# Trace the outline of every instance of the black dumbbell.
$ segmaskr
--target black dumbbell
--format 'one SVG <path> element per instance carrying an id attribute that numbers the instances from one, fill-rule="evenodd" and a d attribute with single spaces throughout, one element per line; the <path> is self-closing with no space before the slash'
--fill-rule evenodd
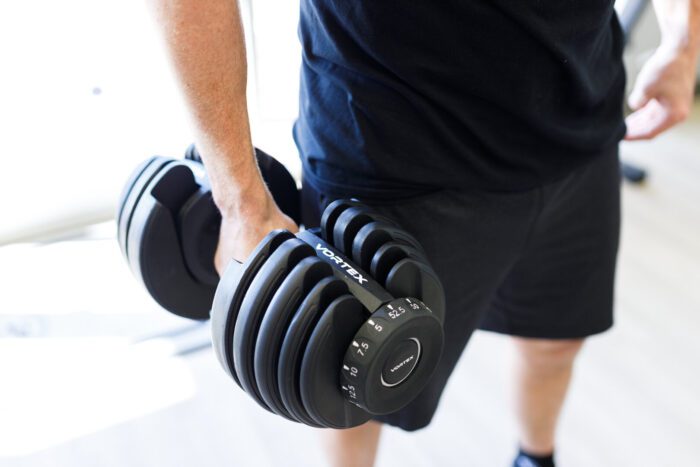
<path id="1" fill-rule="evenodd" d="M 213 343 L 217 357 L 227 372 L 261 406 L 288 419 L 318 427 L 344 428 L 359 425 L 375 415 L 395 412 L 413 399 L 427 382 L 441 354 L 443 334 L 444 292 L 419 242 L 390 219 L 380 215 L 355 200 L 337 200 L 324 210 L 320 229 L 307 230 L 295 235 L 285 231 L 273 231 L 262 241 L 243 264 L 232 261 L 219 282 L 213 267 L 220 217 L 212 201 L 206 176 L 195 150 L 190 147 L 185 161 L 154 157 L 136 170 L 122 196 L 118 218 L 120 245 L 132 269 L 158 303 L 174 313 L 196 319 L 206 319 L 211 305 Z M 298 223 L 299 199 L 293 179 L 280 163 L 257 150 L 259 165 L 277 203 Z"/>
<path id="2" fill-rule="evenodd" d="M 313 426 L 343 428 L 359 425 L 376 415 L 394 412 L 412 400 L 426 384 L 440 356 L 443 338 L 441 320 L 444 309 L 444 299 L 440 282 L 428 264 L 418 242 L 392 222 L 356 201 L 336 201 L 325 209 L 320 229 L 306 230 L 294 235 L 286 231 L 273 231 L 258 246 L 244 264 L 232 261 L 221 279 L 212 308 L 213 341 L 217 356 L 224 368 L 245 391 L 264 408 L 289 419 Z M 382 263 L 387 272 L 379 282 L 340 250 L 356 245 L 357 251 L 374 250 L 370 263 Z M 375 234 L 364 237 L 367 246 L 356 236 L 364 224 L 384 225 L 383 244 Z M 354 226 L 355 236 L 344 234 L 349 225 Z"/>
<path id="3" fill-rule="evenodd" d="M 131 175 L 121 195 L 117 213 L 118 238 L 121 250 L 132 271 L 144 285 L 150 294 L 162 307 L 175 314 L 194 319 L 207 319 L 219 277 L 214 268 L 213 258 L 218 239 L 221 216 L 213 201 L 210 187 L 201 160 L 193 145 L 187 150 L 185 160 L 162 157 L 152 157 L 139 166 Z M 263 177 L 279 207 L 297 223 L 300 219 L 299 194 L 294 180 L 285 167 L 269 155 L 256 148 L 255 152 Z"/>

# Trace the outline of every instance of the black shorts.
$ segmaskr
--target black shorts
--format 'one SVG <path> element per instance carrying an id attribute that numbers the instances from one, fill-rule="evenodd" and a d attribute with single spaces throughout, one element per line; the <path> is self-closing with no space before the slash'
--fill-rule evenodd
<path id="1" fill-rule="evenodd" d="M 600 156 L 561 179 L 529 191 L 510 193 L 479 192 L 447 189 L 407 199 L 362 199 L 393 219 L 420 240 L 446 291 L 445 346 L 441 361 L 426 389 L 408 406 L 396 413 L 377 418 L 383 422 L 408 430 L 417 430 L 428 425 L 436 409 L 443 389 L 473 331 L 477 328 L 518 336 L 553 339 L 581 338 L 607 330 L 613 323 L 613 290 L 620 221 L 620 185 L 619 163 L 616 150 Z M 333 199 L 305 184 L 303 188 L 303 220 L 306 226 L 316 226 L 323 208 Z"/>

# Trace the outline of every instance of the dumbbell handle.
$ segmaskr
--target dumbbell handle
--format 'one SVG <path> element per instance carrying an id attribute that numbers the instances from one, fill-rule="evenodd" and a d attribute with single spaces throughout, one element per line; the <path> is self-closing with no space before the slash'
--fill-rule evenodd
<path id="1" fill-rule="evenodd" d="M 297 237 L 314 248 L 317 256 L 330 264 L 333 268 L 334 274 L 345 282 L 352 293 L 370 313 L 394 299 L 382 286 L 344 255 L 321 238 L 319 229 L 310 229 L 297 233 Z"/>

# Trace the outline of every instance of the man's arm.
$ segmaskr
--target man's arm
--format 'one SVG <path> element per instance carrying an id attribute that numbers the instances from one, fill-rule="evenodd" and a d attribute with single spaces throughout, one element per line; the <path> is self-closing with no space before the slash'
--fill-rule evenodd
<path id="1" fill-rule="evenodd" d="M 641 70 L 629 99 L 629 105 L 635 111 L 627 117 L 627 140 L 650 139 L 687 118 L 692 105 L 698 54 L 700 50 L 700 0 L 654 0 L 654 5 L 662 36 L 661 44 Z"/>
<path id="2" fill-rule="evenodd" d="M 256 163 L 251 139 L 246 97 L 247 67 L 243 28 L 237 0 L 149 0 L 165 42 L 181 88 L 195 124 L 197 147 L 202 156 L 211 182 L 214 199 L 222 214 L 223 219 L 219 245 L 215 262 L 220 273 L 231 257 L 244 261 L 260 239 L 268 232 L 276 228 L 285 228 L 295 231 L 297 226 L 277 208 L 263 181 Z"/>

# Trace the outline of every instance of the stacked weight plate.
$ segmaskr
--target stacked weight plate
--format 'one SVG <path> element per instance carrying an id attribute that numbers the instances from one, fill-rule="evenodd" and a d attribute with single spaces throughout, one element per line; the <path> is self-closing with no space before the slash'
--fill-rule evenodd
<path id="1" fill-rule="evenodd" d="M 436 365 L 442 349 L 442 315 L 444 311 L 444 299 L 440 281 L 425 259 L 425 253 L 414 238 L 391 221 L 357 202 L 341 200 L 333 203 L 324 211 L 321 228 L 294 235 L 286 231 L 274 231 L 263 240 L 244 263 L 232 262 L 221 279 L 212 308 L 213 341 L 218 359 L 235 381 L 263 408 L 291 420 L 317 427 L 347 428 L 363 423 L 373 416 L 396 411 L 412 400 L 426 384 Z"/>

